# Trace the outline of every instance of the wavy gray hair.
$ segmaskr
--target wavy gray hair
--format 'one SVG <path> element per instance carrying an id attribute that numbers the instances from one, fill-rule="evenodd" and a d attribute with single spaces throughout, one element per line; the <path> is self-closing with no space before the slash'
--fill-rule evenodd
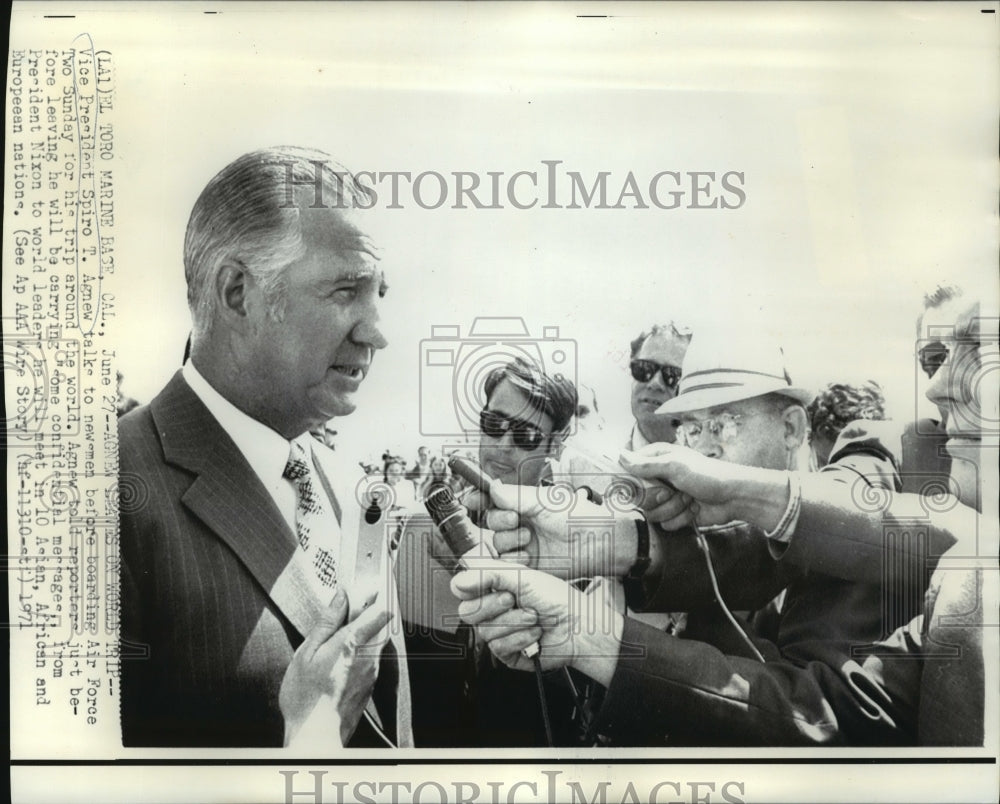
<path id="1" fill-rule="evenodd" d="M 238 261 L 261 285 L 274 317 L 280 319 L 284 310 L 284 268 L 304 255 L 298 207 L 294 201 L 296 185 L 313 185 L 313 207 L 368 208 L 373 200 L 352 174 L 323 151 L 295 146 L 276 146 L 244 154 L 215 175 L 202 192 L 195 204 L 188 222 L 184 245 L 184 262 L 188 301 L 192 316 L 195 337 L 207 332 L 215 314 L 214 284 L 221 266 L 227 261 Z"/>

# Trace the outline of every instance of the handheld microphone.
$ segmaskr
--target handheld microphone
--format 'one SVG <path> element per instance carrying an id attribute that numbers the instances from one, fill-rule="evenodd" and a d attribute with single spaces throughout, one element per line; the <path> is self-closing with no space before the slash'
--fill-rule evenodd
<path id="1" fill-rule="evenodd" d="M 469 563 L 470 559 L 483 556 L 484 547 L 488 556 L 495 558 L 499 557 L 483 539 L 469 517 L 466 509 L 460 504 L 449 486 L 443 483 L 435 482 L 429 488 L 424 500 L 425 507 L 444 539 L 451 556 L 460 570 L 470 568 Z"/>
<path id="2" fill-rule="evenodd" d="M 494 558 L 498 557 L 493 547 L 482 539 L 479 529 L 475 527 L 469 518 L 467 510 L 459 503 L 450 487 L 442 483 L 438 482 L 432 484 L 424 500 L 425 507 L 442 536 L 454 561 L 453 573 L 466 569 L 475 569 L 476 559 L 488 555 Z M 536 656 L 540 650 L 537 641 L 521 651 L 523 655 L 530 659 Z M 489 478 L 483 474 L 486 479 L 486 488 L 489 489 Z"/>
<path id="3" fill-rule="evenodd" d="M 491 479 L 475 462 L 465 458 L 454 456 L 448 460 L 448 466 L 452 473 L 460 477 L 481 493 L 489 495 Z"/>

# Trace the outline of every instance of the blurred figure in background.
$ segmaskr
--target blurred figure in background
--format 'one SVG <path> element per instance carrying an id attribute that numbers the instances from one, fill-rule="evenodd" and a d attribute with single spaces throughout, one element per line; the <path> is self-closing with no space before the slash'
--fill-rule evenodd
<path id="1" fill-rule="evenodd" d="M 881 386 L 873 380 L 867 380 L 860 384 L 830 383 L 820 392 L 807 409 L 811 424 L 810 443 L 815 469 L 827 466 L 832 449 L 840 434 L 849 423 L 859 419 L 881 421 L 885 419 L 885 398 Z"/>
<path id="2" fill-rule="evenodd" d="M 406 472 L 403 458 L 395 455 L 388 451 L 383 454 L 383 479 L 388 486 L 392 487 L 393 493 L 392 508 L 412 508 L 416 502 L 416 498 L 414 486 L 406 477 Z"/>
<path id="3" fill-rule="evenodd" d="M 120 417 L 139 406 L 140 403 L 123 392 L 122 387 L 124 376 L 119 370 L 116 374 L 117 387 L 116 390 L 116 408 L 117 416 Z"/>
<path id="4" fill-rule="evenodd" d="M 421 500 L 425 495 L 427 486 L 430 479 L 430 453 L 429 448 L 425 445 L 421 445 L 418 449 L 417 459 L 415 463 L 406 474 L 406 478 L 412 482 L 414 486 L 416 498 Z"/>
<path id="5" fill-rule="evenodd" d="M 605 429 L 606 421 L 600 412 L 595 390 L 590 386 L 581 382 L 577 382 L 579 400 L 576 411 L 576 436 L 591 437 L 595 439 L 600 439 Z"/>
<path id="6" fill-rule="evenodd" d="M 424 486 L 422 499 L 432 487 L 438 484 L 443 484 L 449 487 L 456 493 L 461 486 L 460 479 L 453 475 L 450 471 L 446 460 L 443 456 L 437 455 L 432 458 L 430 462 L 430 473 L 428 477 L 428 481 Z"/>

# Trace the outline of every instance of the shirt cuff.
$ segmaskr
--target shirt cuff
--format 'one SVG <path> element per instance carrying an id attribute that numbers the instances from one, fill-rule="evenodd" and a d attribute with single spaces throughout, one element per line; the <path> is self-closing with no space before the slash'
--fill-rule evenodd
<path id="1" fill-rule="evenodd" d="M 788 548 L 799 518 L 802 498 L 801 483 L 797 472 L 787 472 L 789 497 L 785 511 L 773 530 L 765 533 L 769 551 L 772 557 L 776 559 L 780 558 Z"/>

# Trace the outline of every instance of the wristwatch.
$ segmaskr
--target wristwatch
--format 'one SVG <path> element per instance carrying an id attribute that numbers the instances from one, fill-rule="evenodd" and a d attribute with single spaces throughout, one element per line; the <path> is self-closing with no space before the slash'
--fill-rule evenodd
<path id="1" fill-rule="evenodd" d="M 641 606 L 634 606 L 632 602 L 637 602 L 643 599 L 642 579 L 651 564 L 650 551 L 650 537 L 648 523 L 643 519 L 636 519 L 635 523 L 637 536 L 637 557 L 632 566 L 622 580 L 627 603 L 633 608 L 641 608 Z"/>

